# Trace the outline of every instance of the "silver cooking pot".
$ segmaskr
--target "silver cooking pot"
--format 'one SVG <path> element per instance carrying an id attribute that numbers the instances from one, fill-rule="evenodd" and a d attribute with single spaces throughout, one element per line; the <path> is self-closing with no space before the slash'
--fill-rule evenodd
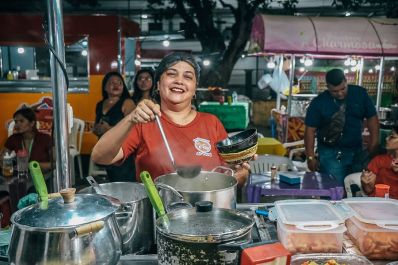
<path id="1" fill-rule="evenodd" d="M 380 107 L 378 111 L 378 116 L 379 120 L 388 120 L 390 117 L 391 110 L 390 108 Z"/>
<path id="2" fill-rule="evenodd" d="M 203 201 L 211 201 L 214 205 L 214 207 L 219 208 L 234 209 L 236 208 L 237 186 L 237 180 L 233 176 L 222 173 L 216 172 L 216 170 L 226 170 L 233 174 L 232 169 L 221 167 L 217 167 L 211 171 L 201 171 L 199 175 L 193 178 L 186 178 L 182 177 L 176 173 L 173 173 L 160 176 L 155 179 L 155 184 L 159 189 L 159 193 L 163 202 L 166 207 L 182 200 L 177 194 L 166 186 L 170 186 L 179 193 L 184 201 L 194 206 L 196 202 Z"/>
<path id="3" fill-rule="evenodd" d="M 121 201 L 121 205 L 115 214 L 117 222 L 122 238 L 122 250 L 123 254 L 145 254 L 149 252 L 154 245 L 153 216 L 153 209 L 143 184 L 130 182 L 114 182 L 108 183 L 99 184 L 103 191 L 109 196 L 116 198 Z M 79 193 L 95 193 L 94 189 L 90 186 L 79 191 Z"/>
<path id="4" fill-rule="evenodd" d="M 121 238 L 114 214 L 119 206 L 111 201 L 112 199 L 105 196 L 86 194 L 76 195 L 72 194 L 63 194 L 63 198 L 59 197 L 21 209 L 12 215 L 11 220 L 13 225 L 10 244 L 8 252 L 10 264 L 26 265 L 35 264 L 66 264 L 70 265 L 93 264 L 116 264 L 119 260 L 121 253 Z"/>

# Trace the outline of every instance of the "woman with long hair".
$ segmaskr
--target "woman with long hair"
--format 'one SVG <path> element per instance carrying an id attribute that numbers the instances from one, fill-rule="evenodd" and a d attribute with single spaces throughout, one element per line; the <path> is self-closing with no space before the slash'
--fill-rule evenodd
<path id="1" fill-rule="evenodd" d="M 136 106 L 143 99 L 150 99 L 154 86 L 154 74 L 152 70 L 150 69 L 142 69 L 137 72 L 137 73 L 134 79 L 133 85 L 134 87 L 134 92 L 132 98 Z"/>
<path id="2" fill-rule="evenodd" d="M 93 130 L 94 134 L 101 138 L 104 133 L 114 126 L 133 110 L 136 106 L 128 93 L 127 87 L 121 74 L 117 72 L 108 72 L 104 77 L 102 83 L 102 95 L 103 97 L 101 101 L 96 104 L 96 115 L 95 124 Z M 111 165 L 106 167 L 107 175 L 111 182 L 122 181 L 135 181 L 134 157 L 131 157 L 118 166 Z"/>

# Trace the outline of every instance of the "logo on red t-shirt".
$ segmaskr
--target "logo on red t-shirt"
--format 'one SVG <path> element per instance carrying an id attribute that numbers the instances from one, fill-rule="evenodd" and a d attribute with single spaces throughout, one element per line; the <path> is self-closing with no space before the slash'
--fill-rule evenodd
<path id="1" fill-rule="evenodd" d="M 193 138 L 195 148 L 199 151 L 195 154 L 198 156 L 205 156 L 212 157 L 211 149 L 211 145 L 209 140 L 201 138 L 195 138 L 194 140 Z"/>

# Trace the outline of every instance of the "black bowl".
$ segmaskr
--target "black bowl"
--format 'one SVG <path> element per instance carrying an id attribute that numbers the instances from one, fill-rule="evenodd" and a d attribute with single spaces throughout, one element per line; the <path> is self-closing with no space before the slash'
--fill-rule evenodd
<path id="1" fill-rule="evenodd" d="M 227 138 L 221 141 L 216 143 L 216 147 L 220 153 L 235 153 L 240 152 L 244 150 L 246 150 L 256 145 L 258 138 L 256 129 L 248 129 L 244 131 Z"/>

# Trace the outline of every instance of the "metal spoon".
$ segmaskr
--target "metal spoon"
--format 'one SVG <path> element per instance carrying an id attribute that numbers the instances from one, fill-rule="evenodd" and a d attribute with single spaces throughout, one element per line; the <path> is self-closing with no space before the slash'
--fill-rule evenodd
<path id="1" fill-rule="evenodd" d="M 169 156 L 171 160 L 173 166 L 178 175 L 185 178 L 193 178 L 197 176 L 201 171 L 201 166 L 197 165 L 186 167 L 177 166 L 176 164 L 165 134 L 163 128 L 161 124 L 160 118 L 156 115 L 155 116 L 156 121 L 161 133 L 164 142 Z"/>
<path id="2" fill-rule="evenodd" d="M 104 191 L 99 185 L 96 181 L 92 176 L 87 176 L 86 179 L 93 188 L 95 192 L 96 193 L 102 195 L 106 195 L 106 193 Z"/>

